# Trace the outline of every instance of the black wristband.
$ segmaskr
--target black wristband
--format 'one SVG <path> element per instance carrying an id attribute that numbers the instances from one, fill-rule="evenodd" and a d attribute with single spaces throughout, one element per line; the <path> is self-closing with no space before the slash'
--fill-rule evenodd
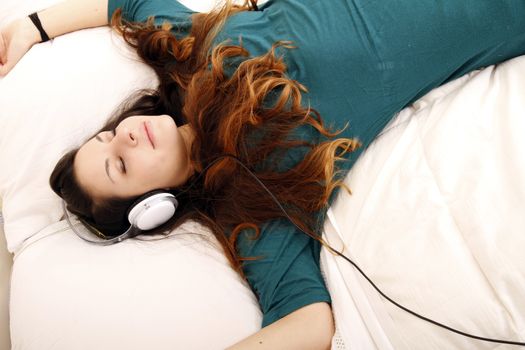
<path id="1" fill-rule="evenodd" d="M 35 12 L 31 14 L 30 13 L 29 17 L 35 26 L 38 30 L 40 34 L 41 38 L 41 42 L 45 42 L 50 40 L 49 36 L 47 34 L 43 28 L 37 13 Z"/>

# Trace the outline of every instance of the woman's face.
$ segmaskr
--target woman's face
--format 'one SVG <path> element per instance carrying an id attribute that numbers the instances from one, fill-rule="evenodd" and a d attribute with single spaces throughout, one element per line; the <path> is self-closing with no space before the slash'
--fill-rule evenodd
<path id="1" fill-rule="evenodd" d="M 191 144 L 191 135 L 187 126 L 178 128 L 172 118 L 166 115 L 160 116 L 135 116 L 127 118 L 120 123 L 114 131 L 101 132 L 87 142 L 79 149 L 74 162 L 74 171 L 81 187 L 87 191 L 95 200 L 112 197 L 126 198 L 143 194 L 151 190 L 181 186 L 191 175 L 193 171 L 189 161 L 189 148 Z"/>

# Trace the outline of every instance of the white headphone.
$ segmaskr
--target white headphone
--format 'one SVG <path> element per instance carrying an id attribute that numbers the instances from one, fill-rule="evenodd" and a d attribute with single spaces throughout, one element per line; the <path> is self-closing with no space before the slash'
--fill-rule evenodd
<path id="1" fill-rule="evenodd" d="M 92 234 L 84 235 L 76 229 L 71 220 L 65 201 L 62 202 L 64 212 L 69 225 L 78 236 L 87 242 L 99 245 L 109 245 L 117 243 L 129 238 L 135 237 L 145 231 L 151 230 L 160 226 L 172 218 L 178 206 L 178 202 L 174 195 L 168 192 L 156 190 L 148 193 L 138 198 L 127 211 L 127 215 L 130 226 L 125 232 L 115 237 L 108 239 L 104 234 L 92 227 L 84 224 L 84 226 L 98 237 L 103 238 L 99 240 L 94 240 L 87 237 L 94 237 Z"/>
<path id="2" fill-rule="evenodd" d="M 128 219 L 131 225 L 142 231 L 147 231 L 160 226 L 168 221 L 174 214 L 178 205 L 178 201 L 173 194 L 166 192 L 156 192 L 151 192 L 139 198 L 130 208 L 127 213 Z"/>

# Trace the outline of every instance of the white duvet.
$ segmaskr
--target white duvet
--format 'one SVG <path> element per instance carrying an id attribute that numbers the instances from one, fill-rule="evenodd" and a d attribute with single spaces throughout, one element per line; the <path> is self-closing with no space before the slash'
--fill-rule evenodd
<path id="1" fill-rule="evenodd" d="M 331 219 L 326 222 L 325 237 L 337 250 L 342 248 L 388 296 L 416 312 L 462 331 L 485 337 L 525 342 L 525 56 L 494 67 L 489 67 L 434 90 L 410 107 L 403 110 L 354 167 L 346 180 L 353 192 L 352 196 L 343 193 L 332 208 Z M 394 306 L 380 296 L 349 263 L 323 249 L 322 265 L 332 297 L 338 334 L 333 343 L 333 349 L 490 349 L 517 348 L 510 345 L 498 345 L 465 338 L 418 319 Z"/>

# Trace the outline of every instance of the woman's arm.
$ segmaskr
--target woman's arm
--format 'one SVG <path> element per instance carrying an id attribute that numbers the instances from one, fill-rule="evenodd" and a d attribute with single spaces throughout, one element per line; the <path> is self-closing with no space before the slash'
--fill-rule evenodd
<path id="1" fill-rule="evenodd" d="M 332 337 L 335 331 L 333 318 L 329 304 L 322 302 L 308 305 L 293 312 L 279 320 L 262 329 L 258 332 L 227 349 L 228 350 L 258 349 L 263 350 L 268 349 L 277 350 L 281 349 L 292 350 L 321 350 L 330 349 Z"/>
<path id="2" fill-rule="evenodd" d="M 108 24 L 107 14 L 108 0 L 68 0 L 37 13 L 43 26 L 50 38 L 78 30 L 106 25 Z M 40 36 L 37 41 L 40 41 Z M 29 21 L 31 25 L 33 24 Z"/>
<path id="3" fill-rule="evenodd" d="M 42 26 L 50 38 L 53 38 L 60 35 L 82 29 L 106 25 L 108 22 L 107 10 L 108 6 L 108 0 L 68 0 L 39 12 L 38 13 Z M 25 17 L 14 21 L 4 28 L 0 29 L 0 76 L 6 75 L 33 45 L 41 41 L 40 34 L 29 18 Z"/>

